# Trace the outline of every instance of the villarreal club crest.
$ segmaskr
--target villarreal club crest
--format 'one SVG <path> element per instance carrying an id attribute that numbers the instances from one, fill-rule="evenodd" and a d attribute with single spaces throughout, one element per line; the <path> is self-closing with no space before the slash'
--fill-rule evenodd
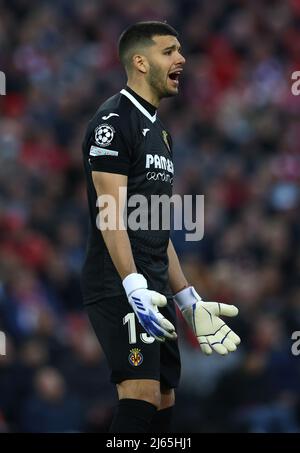
<path id="1" fill-rule="evenodd" d="M 163 140 L 168 149 L 169 152 L 171 152 L 170 146 L 168 140 L 168 135 L 167 131 L 163 130 L 162 133 Z"/>
<path id="2" fill-rule="evenodd" d="M 134 348 L 130 350 L 130 353 L 128 357 L 129 363 L 133 366 L 140 366 L 143 361 L 143 356 L 140 349 L 136 348 Z"/>

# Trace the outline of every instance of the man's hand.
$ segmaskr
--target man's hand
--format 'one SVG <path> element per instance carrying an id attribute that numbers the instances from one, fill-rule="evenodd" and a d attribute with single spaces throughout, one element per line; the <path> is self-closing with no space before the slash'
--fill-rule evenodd
<path id="1" fill-rule="evenodd" d="M 200 297 L 193 287 L 188 287 L 177 293 L 173 298 L 181 310 L 185 319 L 196 335 L 201 349 L 205 354 L 210 355 L 214 351 L 222 355 L 225 355 L 236 350 L 241 340 L 226 324 L 219 316 L 223 315 L 232 317 L 238 315 L 238 309 L 233 305 L 227 305 L 222 303 L 210 302 L 204 302 Z"/>
<path id="2" fill-rule="evenodd" d="M 165 337 L 173 340 L 177 338 L 174 326 L 158 311 L 158 307 L 162 307 L 166 305 L 167 301 L 166 297 L 157 292 L 147 289 L 147 282 L 143 275 L 135 273 L 132 273 L 123 280 L 123 285 L 127 295 L 128 300 L 134 311 L 140 323 L 148 334 L 161 342 L 165 341 Z"/>

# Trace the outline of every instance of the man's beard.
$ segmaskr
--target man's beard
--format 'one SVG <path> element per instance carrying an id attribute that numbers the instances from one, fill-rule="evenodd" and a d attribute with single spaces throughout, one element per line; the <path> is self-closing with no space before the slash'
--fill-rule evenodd
<path id="1" fill-rule="evenodd" d="M 161 69 L 157 66 L 152 63 L 150 67 L 150 69 L 148 79 L 148 83 L 156 94 L 159 99 L 161 99 L 165 97 L 170 97 L 175 95 L 177 93 L 174 93 L 168 90 L 167 85 L 165 81 L 165 75 Z"/>

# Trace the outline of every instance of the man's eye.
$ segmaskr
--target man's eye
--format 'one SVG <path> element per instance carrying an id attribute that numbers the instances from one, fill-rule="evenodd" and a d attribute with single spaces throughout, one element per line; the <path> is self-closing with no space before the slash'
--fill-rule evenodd
<path id="1" fill-rule="evenodd" d="M 172 51 L 170 50 L 168 51 L 167 52 L 166 50 L 165 55 L 171 55 Z"/>

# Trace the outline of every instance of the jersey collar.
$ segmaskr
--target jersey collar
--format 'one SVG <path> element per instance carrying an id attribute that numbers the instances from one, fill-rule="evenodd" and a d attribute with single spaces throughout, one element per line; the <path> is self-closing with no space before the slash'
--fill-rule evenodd
<path id="1" fill-rule="evenodd" d="M 142 113 L 153 123 L 156 121 L 156 117 L 157 113 L 156 110 L 153 115 L 142 105 L 142 101 L 145 106 L 147 106 L 149 110 L 155 110 L 155 107 L 150 104 L 139 96 L 132 90 L 130 88 L 126 87 L 126 89 L 123 89 L 119 92 L 128 98 L 140 111 Z"/>

